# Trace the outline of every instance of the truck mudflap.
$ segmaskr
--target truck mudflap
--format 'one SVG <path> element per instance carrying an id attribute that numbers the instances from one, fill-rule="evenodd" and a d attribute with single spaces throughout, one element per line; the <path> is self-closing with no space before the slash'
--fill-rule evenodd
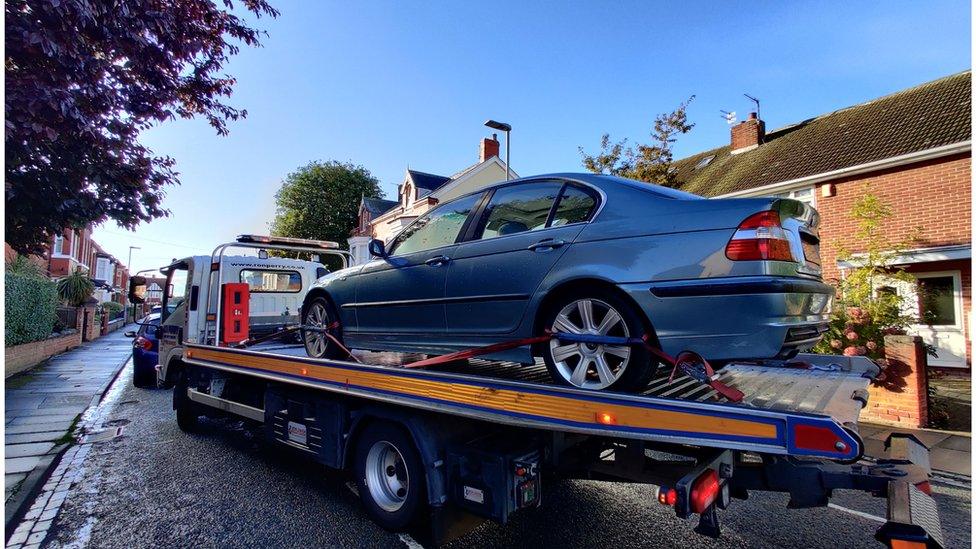
<path id="1" fill-rule="evenodd" d="M 735 498 L 746 499 L 749 490 L 774 491 L 790 493 L 789 508 L 821 507 L 827 505 L 832 490 L 845 489 L 869 492 L 878 497 L 886 497 L 888 502 L 887 521 L 876 533 L 876 538 L 891 548 L 944 548 L 944 540 L 935 500 L 931 497 L 929 480 L 931 473 L 927 448 L 911 434 L 893 433 L 886 441 L 886 455 L 875 463 L 842 464 L 767 455 L 760 462 L 736 464 L 734 474 L 730 480 L 731 495 Z"/>

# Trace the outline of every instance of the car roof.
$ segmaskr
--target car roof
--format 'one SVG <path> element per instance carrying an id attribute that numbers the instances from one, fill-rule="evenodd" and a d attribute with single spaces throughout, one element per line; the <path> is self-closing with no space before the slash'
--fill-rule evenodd
<path id="1" fill-rule="evenodd" d="M 676 199 L 704 199 L 701 196 L 659 185 L 611 175 L 582 172 L 558 172 L 553 173 L 534 175 L 497 183 L 466 194 L 457 198 L 462 198 L 478 194 L 504 186 L 556 179 L 569 180 L 591 185 L 602 189 L 614 185 L 623 186 L 667 198 Z"/>

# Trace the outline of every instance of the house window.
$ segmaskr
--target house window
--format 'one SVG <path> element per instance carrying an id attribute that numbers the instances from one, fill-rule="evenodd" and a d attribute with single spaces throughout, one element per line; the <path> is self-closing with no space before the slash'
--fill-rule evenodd
<path id="1" fill-rule="evenodd" d="M 63 244 L 64 238 L 60 235 L 56 235 L 54 240 L 53 251 L 53 256 L 59 256 L 63 255 Z"/>
<path id="2" fill-rule="evenodd" d="M 927 276 L 918 278 L 918 295 L 920 319 L 921 323 L 931 326 L 955 326 L 957 322 L 956 313 L 955 282 L 953 276 Z"/>
<path id="3" fill-rule="evenodd" d="M 96 270 L 95 279 L 104 281 L 108 281 L 112 280 L 111 262 L 109 258 L 105 257 L 98 257 L 96 261 Z"/>
<path id="4" fill-rule="evenodd" d="M 800 201 L 811 206 L 816 207 L 814 187 L 807 187 L 800 189 L 796 189 L 788 192 L 775 194 L 771 196 L 784 198 L 788 198 Z"/>
<path id="5" fill-rule="evenodd" d="M 699 169 L 703 168 L 709 164 L 715 157 L 715 155 L 710 155 L 703 158 L 697 162 L 694 169 L 698 170 Z"/>

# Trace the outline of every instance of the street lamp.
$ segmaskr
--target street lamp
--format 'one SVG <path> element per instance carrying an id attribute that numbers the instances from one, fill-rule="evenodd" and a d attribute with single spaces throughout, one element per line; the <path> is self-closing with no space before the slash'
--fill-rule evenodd
<path id="1" fill-rule="evenodd" d="M 512 128 L 510 124 L 504 123 L 490 119 L 486 121 L 484 125 L 490 128 L 505 132 L 506 140 L 506 181 L 510 179 L 510 132 Z"/>
<path id="2" fill-rule="evenodd" d="M 128 273 L 131 273 L 131 259 L 133 250 L 140 250 L 142 247 L 134 246 L 129 246 L 129 251 L 128 258 L 126 266 Z M 135 305 L 136 304 L 132 303 L 132 320 L 135 321 L 136 319 L 136 314 Z M 127 289 L 123 289 L 126 291 L 126 297 L 128 293 Z"/>

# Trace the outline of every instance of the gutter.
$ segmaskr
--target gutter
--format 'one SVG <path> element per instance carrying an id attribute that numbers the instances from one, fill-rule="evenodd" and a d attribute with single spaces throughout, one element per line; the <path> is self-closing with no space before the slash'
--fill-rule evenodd
<path id="1" fill-rule="evenodd" d="M 861 174 L 961 153 L 971 151 L 972 141 L 968 140 L 934 148 L 883 159 L 840 169 L 762 186 L 750 189 L 714 196 L 709 198 L 730 198 L 760 196 L 792 190 L 843 177 Z"/>

